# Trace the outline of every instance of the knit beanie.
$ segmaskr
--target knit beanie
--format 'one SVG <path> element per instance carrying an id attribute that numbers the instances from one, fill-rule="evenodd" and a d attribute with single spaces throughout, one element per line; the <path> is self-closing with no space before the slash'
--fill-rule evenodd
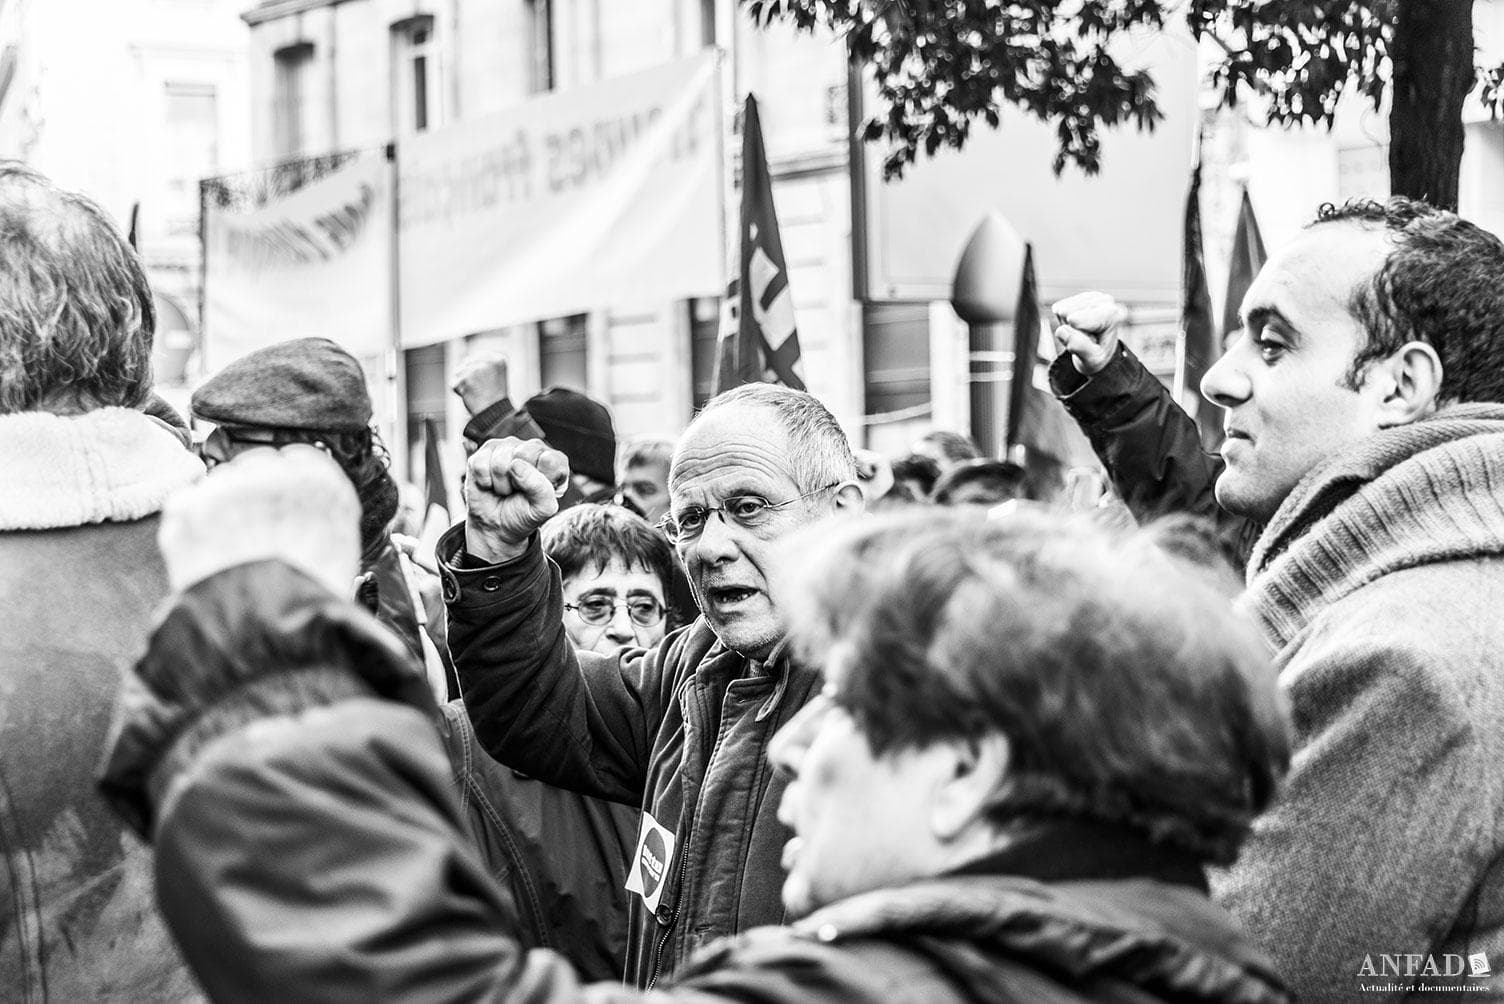
<path id="1" fill-rule="evenodd" d="M 542 431 L 549 446 L 564 453 L 569 459 L 571 470 L 606 484 L 614 484 L 616 441 L 611 415 L 606 406 L 577 391 L 560 387 L 551 387 L 527 400 L 523 407 Z"/>

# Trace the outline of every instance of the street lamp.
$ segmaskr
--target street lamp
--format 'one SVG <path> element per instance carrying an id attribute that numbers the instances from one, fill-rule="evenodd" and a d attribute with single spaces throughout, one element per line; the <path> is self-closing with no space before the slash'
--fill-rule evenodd
<path id="1" fill-rule="evenodd" d="M 978 225 L 967 242 L 956 269 L 951 302 L 956 313 L 969 327 L 969 370 L 971 433 L 984 455 L 1001 458 L 1007 446 L 1007 422 L 1015 363 L 1013 351 L 1013 323 L 1020 295 L 1027 243 L 1001 214 L 993 210 Z"/>

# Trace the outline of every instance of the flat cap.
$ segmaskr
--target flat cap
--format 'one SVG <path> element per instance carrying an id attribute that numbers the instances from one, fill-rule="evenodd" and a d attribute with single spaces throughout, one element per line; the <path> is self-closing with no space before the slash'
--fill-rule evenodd
<path id="1" fill-rule="evenodd" d="M 219 424 L 333 432 L 353 432 L 367 429 L 374 413 L 361 365 L 351 354 L 327 338 L 304 338 L 283 342 L 255 351 L 228 365 L 192 393 L 191 410 L 195 417 Z"/>

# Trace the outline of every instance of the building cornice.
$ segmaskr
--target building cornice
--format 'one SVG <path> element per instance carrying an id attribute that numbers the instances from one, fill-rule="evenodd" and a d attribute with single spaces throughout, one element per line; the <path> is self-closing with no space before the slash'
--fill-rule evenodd
<path id="1" fill-rule="evenodd" d="M 849 166 L 849 155 L 846 145 L 808 150 L 797 154 L 771 158 L 769 162 L 769 174 L 777 180 L 792 180 L 800 178 L 845 172 Z"/>
<path id="2" fill-rule="evenodd" d="M 254 27 L 265 22 L 278 19 L 312 9 L 335 5 L 345 0 L 267 0 L 240 14 L 241 19 L 248 25 Z"/>

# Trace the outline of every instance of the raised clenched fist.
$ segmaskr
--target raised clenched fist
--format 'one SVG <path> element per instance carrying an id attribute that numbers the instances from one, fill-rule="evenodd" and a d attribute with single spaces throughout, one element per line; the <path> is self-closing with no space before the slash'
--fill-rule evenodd
<path id="1" fill-rule="evenodd" d="M 468 413 L 474 416 L 508 395 L 508 363 L 506 357 L 496 352 L 481 352 L 466 358 L 458 367 L 452 389 L 461 399 Z"/>
<path id="2" fill-rule="evenodd" d="M 521 555 L 530 536 L 559 509 L 558 498 L 568 486 L 569 472 L 567 456 L 538 440 L 523 440 L 510 437 L 485 441 L 470 458 L 465 486 L 466 515 L 466 550 L 475 557 L 489 563 L 500 563 Z"/>
<path id="3" fill-rule="evenodd" d="M 1071 355 L 1077 371 L 1086 376 L 1095 376 L 1115 357 L 1120 339 L 1120 327 L 1126 316 L 1126 309 L 1107 293 L 1088 291 L 1071 296 L 1054 304 L 1052 309 L 1058 324 L 1054 332 L 1056 343 L 1060 351 Z"/>

